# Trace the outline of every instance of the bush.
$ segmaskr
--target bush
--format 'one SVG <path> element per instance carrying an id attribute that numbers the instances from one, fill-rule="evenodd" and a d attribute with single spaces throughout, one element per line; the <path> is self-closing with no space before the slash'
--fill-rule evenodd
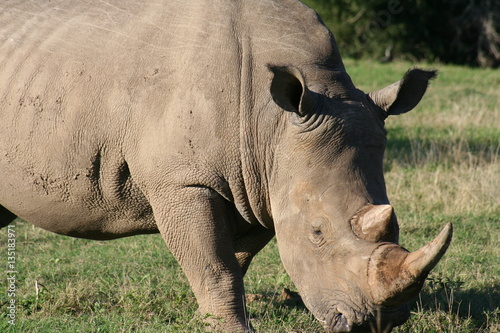
<path id="1" fill-rule="evenodd" d="M 498 67 L 500 63 L 500 0 L 416 0 L 412 1 L 386 0 L 363 1 L 359 0 L 304 0 L 304 2 L 316 10 L 335 35 L 341 52 L 347 56 L 357 58 L 367 57 L 388 60 L 394 57 L 415 60 L 438 61 L 448 63 L 464 64 L 485 67 Z"/>

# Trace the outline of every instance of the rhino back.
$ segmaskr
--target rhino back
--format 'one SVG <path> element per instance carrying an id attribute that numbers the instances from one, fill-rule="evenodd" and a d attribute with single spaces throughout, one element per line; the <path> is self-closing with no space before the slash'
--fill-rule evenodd
<path id="1" fill-rule="evenodd" d="M 0 141 L 0 170 L 7 175 L 0 183 L 0 203 L 23 218 L 57 232 L 79 234 L 104 232 L 115 234 L 156 231 L 147 192 L 151 178 L 183 183 L 202 183 L 215 188 L 232 200 L 238 196 L 241 210 L 251 211 L 246 188 L 256 182 L 243 175 L 242 155 L 251 156 L 246 150 L 259 143 L 251 138 L 271 136 L 281 114 L 268 107 L 270 103 L 268 64 L 296 64 L 310 69 L 309 76 L 314 77 L 318 66 L 343 68 L 332 36 L 311 10 L 294 0 L 270 1 L 134 1 L 130 0 L 88 1 L 9 1 L 0 5 L 0 122 L 2 126 Z M 83 212 L 88 223 L 69 224 L 68 219 Z M 258 126 L 259 134 L 251 135 Z"/>

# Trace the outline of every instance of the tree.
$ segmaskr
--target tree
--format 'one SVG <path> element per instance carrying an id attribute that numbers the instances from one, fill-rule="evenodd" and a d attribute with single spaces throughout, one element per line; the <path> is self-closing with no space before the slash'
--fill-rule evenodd
<path id="1" fill-rule="evenodd" d="M 356 58 L 368 57 L 388 60 L 393 57 L 417 60 L 440 61 L 450 63 L 477 65 L 484 67 L 498 67 L 500 63 L 500 0 L 414 0 L 410 1 L 388 0 L 363 1 L 359 0 L 304 0 L 305 3 L 316 9 L 335 35 L 341 51 L 344 55 Z"/>

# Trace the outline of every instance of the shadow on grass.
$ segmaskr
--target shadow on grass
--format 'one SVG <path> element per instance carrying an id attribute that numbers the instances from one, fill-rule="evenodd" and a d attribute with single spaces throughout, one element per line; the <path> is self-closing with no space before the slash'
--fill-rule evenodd
<path id="1" fill-rule="evenodd" d="M 485 328 L 492 316 L 498 316 L 500 309 L 500 283 L 496 283 L 488 288 L 480 289 L 462 289 L 462 282 L 456 281 L 446 281 L 439 279 L 429 279 L 427 282 L 428 286 L 422 291 L 417 299 L 411 305 L 412 311 L 424 310 L 429 312 L 440 311 L 455 315 L 462 319 L 471 319 L 476 329 Z"/>

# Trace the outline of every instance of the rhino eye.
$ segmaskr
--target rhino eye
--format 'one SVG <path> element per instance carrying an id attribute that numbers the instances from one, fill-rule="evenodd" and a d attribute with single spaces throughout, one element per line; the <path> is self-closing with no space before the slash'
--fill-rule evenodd
<path id="1" fill-rule="evenodd" d="M 313 226 L 311 230 L 312 231 L 309 235 L 309 239 L 313 245 L 314 244 L 316 246 L 321 247 L 325 242 L 324 236 L 322 230 L 318 227 Z"/>
<path id="2" fill-rule="evenodd" d="M 323 232 L 322 232 L 320 227 L 314 227 L 312 228 L 313 230 L 313 234 L 316 236 L 322 236 L 323 234 Z"/>
<path id="3" fill-rule="evenodd" d="M 318 236 L 322 236 L 323 234 L 322 230 L 322 226 L 324 226 L 326 222 L 324 217 L 315 217 L 311 222 L 311 226 L 313 235 Z"/>
<path id="4" fill-rule="evenodd" d="M 320 247 L 325 243 L 325 239 L 323 231 L 324 231 L 324 227 L 327 226 L 327 222 L 329 222 L 323 217 L 315 217 L 317 218 L 313 218 L 310 222 L 310 231 L 308 237 L 311 242 L 312 243 L 317 246 Z"/>

